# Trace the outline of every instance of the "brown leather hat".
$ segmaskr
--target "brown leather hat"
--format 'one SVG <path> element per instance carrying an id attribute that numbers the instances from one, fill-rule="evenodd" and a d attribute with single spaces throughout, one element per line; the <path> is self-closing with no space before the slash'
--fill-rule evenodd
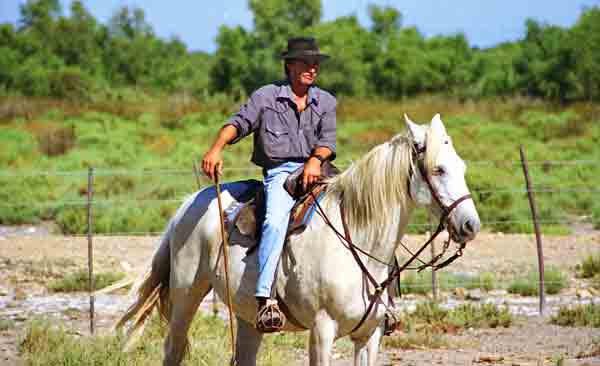
<path id="1" fill-rule="evenodd" d="M 319 49 L 316 42 L 314 38 L 310 37 L 296 37 L 288 39 L 288 49 L 281 54 L 281 58 L 286 59 L 313 59 L 318 58 L 319 62 L 327 59 L 331 56 L 324 54 L 320 53 Z"/>

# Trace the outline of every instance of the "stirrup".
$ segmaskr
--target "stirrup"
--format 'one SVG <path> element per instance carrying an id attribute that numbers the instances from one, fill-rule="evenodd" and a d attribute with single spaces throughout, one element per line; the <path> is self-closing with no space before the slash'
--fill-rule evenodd
<path id="1" fill-rule="evenodd" d="M 278 305 L 277 300 L 273 299 L 267 299 L 266 304 L 259 309 L 257 313 L 256 320 L 256 328 L 259 332 L 264 333 L 269 333 L 278 332 L 282 330 L 285 325 L 286 318 L 284 314 L 280 309 Z"/>

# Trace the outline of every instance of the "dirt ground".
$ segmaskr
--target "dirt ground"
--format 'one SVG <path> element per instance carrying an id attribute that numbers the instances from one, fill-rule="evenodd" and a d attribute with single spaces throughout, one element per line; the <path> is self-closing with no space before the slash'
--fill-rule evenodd
<path id="1" fill-rule="evenodd" d="M 458 335 L 448 336 L 449 346 L 442 349 L 387 350 L 381 354 L 379 365 L 470 365 L 474 364 L 525 365 L 556 364 L 562 357 L 567 361 L 562 364 L 600 365 L 600 330 L 589 328 L 569 328 L 550 325 L 547 318 L 535 317 L 518 317 L 515 325 L 506 329 L 470 329 Z M 46 235 L 20 234 L 0 236 L 0 322 L 7 313 L 27 299 L 47 295 L 45 281 L 87 266 L 88 243 L 86 237 L 66 237 Z M 452 264 L 448 271 L 479 273 L 485 271 L 494 272 L 499 280 L 506 279 L 535 267 L 537 263 L 535 240 L 531 235 L 481 234 L 464 252 L 464 256 Z M 122 271 L 133 277 L 148 263 L 158 239 L 154 237 L 95 237 L 93 241 L 94 270 L 98 272 L 107 271 Z M 559 267 L 574 277 L 574 266 L 586 256 L 600 251 L 600 234 L 594 231 L 576 235 L 543 238 L 545 265 Z M 11 317 L 16 325 L 6 330 L 0 330 L 0 365 L 13 366 L 21 364 L 17 351 L 19 334 L 28 314 Z M 101 331 L 107 329 L 113 316 L 99 314 L 98 326 Z M 409 236 L 404 242 L 413 249 L 424 240 L 424 236 Z M 337 355 L 333 365 L 344 366 L 352 364 L 347 355 Z M 571 277 L 570 289 L 563 291 L 573 293 L 586 284 Z M 71 319 L 70 324 L 85 328 L 85 322 L 80 319 Z M 67 315 L 65 321 L 70 322 Z"/>

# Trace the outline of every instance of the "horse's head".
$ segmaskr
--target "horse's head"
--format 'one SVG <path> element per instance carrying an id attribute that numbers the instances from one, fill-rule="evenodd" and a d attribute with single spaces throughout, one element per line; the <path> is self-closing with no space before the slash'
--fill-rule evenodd
<path id="1" fill-rule="evenodd" d="M 410 178 L 410 190 L 411 196 L 417 205 L 428 207 L 432 213 L 445 222 L 447 229 L 454 241 L 463 243 L 474 239 L 480 228 L 480 220 L 465 180 L 466 165 L 456 152 L 438 113 L 432 120 L 430 126 L 422 126 L 414 123 L 405 114 L 405 121 L 412 140 L 414 149 L 412 174 Z"/>

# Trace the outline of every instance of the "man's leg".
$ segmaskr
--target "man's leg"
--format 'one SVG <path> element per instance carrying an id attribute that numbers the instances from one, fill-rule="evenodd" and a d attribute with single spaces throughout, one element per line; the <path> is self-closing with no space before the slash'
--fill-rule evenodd
<path id="1" fill-rule="evenodd" d="M 294 171 L 303 165 L 302 163 L 285 163 L 279 167 L 269 170 L 265 179 L 265 198 L 266 212 L 264 221 L 262 227 L 262 235 L 258 250 L 258 270 L 259 272 L 255 296 L 259 298 L 268 298 L 271 294 L 271 288 L 277 266 L 282 250 L 289 220 L 290 213 L 295 201 L 285 190 L 283 185 L 288 176 Z"/>

